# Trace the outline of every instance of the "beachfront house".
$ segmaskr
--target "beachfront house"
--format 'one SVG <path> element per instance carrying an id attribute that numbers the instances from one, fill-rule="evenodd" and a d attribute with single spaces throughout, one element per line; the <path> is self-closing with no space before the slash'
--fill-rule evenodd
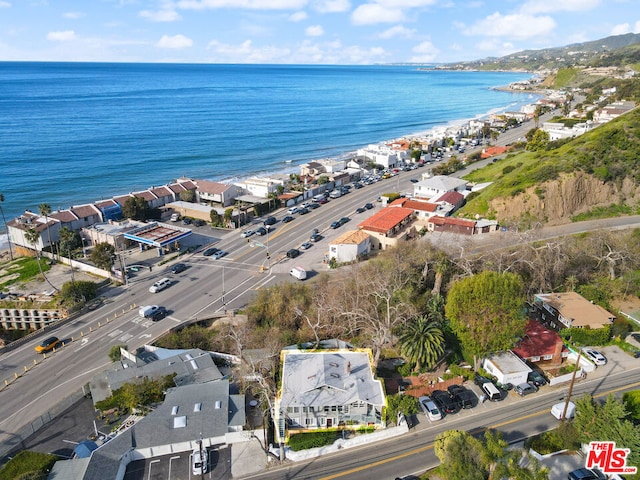
<path id="1" fill-rule="evenodd" d="M 219 206 L 226 207 L 233 205 L 238 194 L 236 185 L 227 184 L 205 180 L 195 180 L 197 187 L 197 194 L 199 202 L 205 202 L 209 204 L 215 203 Z"/>
<path id="2" fill-rule="evenodd" d="M 367 349 L 350 349 L 346 348 L 314 350 L 302 350 L 298 348 L 281 350 L 282 371 L 280 388 L 274 406 L 275 422 L 279 427 L 276 433 L 282 443 L 291 433 L 327 428 L 357 429 L 364 425 L 383 429 L 382 410 L 386 403 L 386 399 L 381 381 L 375 378 L 371 351 Z"/>
<path id="3" fill-rule="evenodd" d="M 252 177 L 236 183 L 235 185 L 243 189 L 249 196 L 258 197 L 264 199 L 268 198 L 270 195 L 278 192 L 278 187 L 285 188 L 285 183 L 283 179 L 270 178 L 264 177 Z"/>
<path id="4" fill-rule="evenodd" d="M 380 165 L 384 168 L 388 169 L 397 167 L 400 161 L 399 156 L 397 151 L 385 145 L 378 145 L 372 144 L 357 150 L 357 156 L 366 158 L 369 161 L 375 164 Z"/>

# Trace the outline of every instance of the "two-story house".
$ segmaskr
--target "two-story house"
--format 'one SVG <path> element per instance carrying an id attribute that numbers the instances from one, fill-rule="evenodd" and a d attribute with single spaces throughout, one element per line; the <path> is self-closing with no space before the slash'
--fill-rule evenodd
<path id="1" fill-rule="evenodd" d="M 532 314 L 544 324 L 556 330 L 567 328 L 581 328 L 600 329 L 612 324 L 616 316 L 600 306 L 589 301 L 576 292 L 565 292 L 559 293 L 535 294 Z"/>

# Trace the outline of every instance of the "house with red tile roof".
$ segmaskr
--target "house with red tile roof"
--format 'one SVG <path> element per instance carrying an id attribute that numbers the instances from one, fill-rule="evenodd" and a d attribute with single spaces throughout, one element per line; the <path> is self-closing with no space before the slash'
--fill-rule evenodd
<path id="1" fill-rule="evenodd" d="M 543 366 L 557 366 L 561 364 L 562 358 L 568 356 L 569 351 L 565 346 L 563 341 L 556 331 L 547 328 L 538 321 L 531 318 L 526 327 L 524 336 L 520 340 L 517 346 L 511 350 L 523 360 Z"/>
<path id="2" fill-rule="evenodd" d="M 451 217 L 445 217 L 435 216 L 428 219 L 427 230 L 431 232 L 447 232 L 461 234 L 472 235 L 476 233 L 475 228 L 476 222 L 471 220 L 462 219 Z"/>
<path id="3" fill-rule="evenodd" d="M 437 197 L 430 199 L 434 203 L 450 207 L 448 210 L 448 215 L 452 214 L 456 210 L 464 205 L 465 199 L 464 195 L 457 191 L 448 191 Z"/>
<path id="4" fill-rule="evenodd" d="M 417 199 L 399 198 L 388 204 L 388 207 L 400 207 L 413 209 L 418 219 L 427 219 L 435 215 L 441 214 L 439 211 L 439 205 L 428 201 L 424 199 Z"/>
<path id="5" fill-rule="evenodd" d="M 508 151 L 509 149 L 508 147 L 502 146 L 492 146 L 483 149 L 481 154 L 481 158 L 483 159 L 490 158 L 495 156 L 500 155 Z"/>
<path id="6" fill-rule="evenodd" d="M 344 233 L 334 240 L 329 245 L 329 255 L 330 259 L 334 259 L 339 263 L 353 262 L 362 257 L 367 256 L 371 249 L 371 243 L 369 234 L 362 230 L 352 230 Z"/>
<path id="7" fill-rule="evenodd" d="M 233 205 L 238 194 L 236 185 L 227 184 L 205 180 L 195 180 L 197 187 L 197 197 L 200 202 L 205 202 L 211 204 L 217 204 L 217 206 L 227 207 Z"/>
<path id="8" fill-rule="evenodd" d="M 358 227 L 365 232 L 370 235 L 372 249 L 378 250 L 383 249 L 397 245 L 399 240 L 412 238 L 414 234 L 413 229 L 413 221 L 415 214 L 413 209 L 401 207 L 386 207 L 377 212 L 359 224 Z"/>

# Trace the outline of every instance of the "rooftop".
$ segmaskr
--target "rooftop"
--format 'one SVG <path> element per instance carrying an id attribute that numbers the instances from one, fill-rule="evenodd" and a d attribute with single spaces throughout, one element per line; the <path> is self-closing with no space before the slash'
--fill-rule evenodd
<path id="1" fill-rule="evenodd" d="M 537 294 L 536 297 L 548 304 L 559 312 L 561 316 L 571 321 L 570 325 L 574 327 L 583 327 L 588 326 L 592 328 L 601 328 L 612 323 L 616 316 L 600 306 L 589 301 L 575 292 L 565 292 L 559 293 Z"/>
<path id="2" fill-rule="evenodd" d="M 353 244 L 357 245 L 361 244 L 366 241 L 370 237 L 367 233 L 361 230 L 351 230 L 342 234 L 337 238 L 330 243 L 334 245 L 343 244 Z"/>
<path id="3" fill-rule="evenodd" d="M 385 234 L 392 230 L 409 218 L 414 215 L 414 210 L 402 207 L 388 207 L 382 209 L 370 217 L 359 224 L 358 227 L 364 230 Z"/>

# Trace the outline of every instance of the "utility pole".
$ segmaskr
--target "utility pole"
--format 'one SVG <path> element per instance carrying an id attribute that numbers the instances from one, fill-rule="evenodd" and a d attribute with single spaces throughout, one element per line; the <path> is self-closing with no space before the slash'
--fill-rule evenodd
<path id="1" fill-rule="evenodd" d="M 578 350 L 578 356 L 576 362 L 576 368 L 574 369 L 572 377 L 567 394 L 563 410 L 562 417 L 563 421 L 565 419 L 573 388 L 577 372 L 580 368 L 581 350 Z"/>

